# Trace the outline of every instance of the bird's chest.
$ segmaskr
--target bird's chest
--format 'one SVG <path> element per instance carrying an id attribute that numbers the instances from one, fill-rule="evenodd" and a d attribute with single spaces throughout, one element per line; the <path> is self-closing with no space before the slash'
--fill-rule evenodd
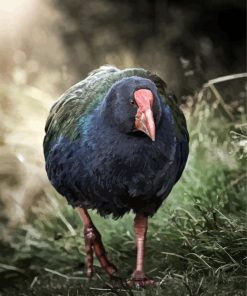
<path id="1" fill-rule="evenodd" d="M 152 195 L 161 186 L 165 179 L 170 166 L 173 164 L 173 159 L 172 150 L 169 146 L 165 147 L 164 143 L 160 143 L 150 144 L 150 141 L 137 143 L 121 143 L 117 141 L 103 145 L 94 146 L 88 146 L 88 150 L 87 152 L 88 158 L 86 166 L 88 169 L 92 186 L 96 188 L 107 190 L 116 194 L 121 193 L 127 194 L 132 197 L 143 195 Z"/>

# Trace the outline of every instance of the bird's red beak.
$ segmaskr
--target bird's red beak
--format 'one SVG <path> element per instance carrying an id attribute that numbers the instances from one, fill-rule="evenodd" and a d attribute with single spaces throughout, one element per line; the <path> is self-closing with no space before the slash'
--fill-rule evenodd
<path id="1" fill-rule="evenodd" d="M 154 99 L 153 95 L 151 91 L 147 89 L 140 89 L 134 92 L 134 98 L 137 105 L 138 106 L 138 110 L 135 119 L 135 127 L 149 136 L 152 140 L 153 141 L 155 141 L 155 126 L 152 107 L 153 107 Z"/>

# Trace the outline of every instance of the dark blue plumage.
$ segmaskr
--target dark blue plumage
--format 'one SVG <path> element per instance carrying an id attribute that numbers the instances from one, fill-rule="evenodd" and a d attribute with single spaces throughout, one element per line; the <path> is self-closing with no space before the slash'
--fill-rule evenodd
<path id="1" fill-rule="evenodd" d="M 53 107 L 47 122 L 44 146 L 47 173 L 51 182 L 58 192 L 67 198 L 70 205 L 96 209 L 103 216 L 111 214 L 116 218 L 131 210 L 137 213 L 147 216 L 152 216 L 160 206 L 182 174 L 187 160 L 189 139 L 185 119 L 174 98 L 168 91 L 164 82 L 157 76 L 142 69 L 129 69 L 122 71 L 112 67 L 97 70 L 88 78 L 67 91 Z M 135 129 L 135 118 L 138 107 L 132 102 L 134 91 L 145 88 L 151 91 L 154 97 L 153 116 L 156 128 L 156 137 L 154 142 L 145 134 Z"/>

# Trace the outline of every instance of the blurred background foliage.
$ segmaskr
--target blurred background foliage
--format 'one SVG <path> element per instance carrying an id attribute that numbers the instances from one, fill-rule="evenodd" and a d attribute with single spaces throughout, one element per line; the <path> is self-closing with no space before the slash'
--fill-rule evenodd
<path id="1" fill-rule="evenodd" d="M 235 75 L 246 72 L 245 1 L 223 0 L 192 1 L 144 0 L 131 1 L 95 0 L 90 1 L 48 0 L 0 0 L 0 225 L 0 290 L 3 295 L 193 295 L 245 295 L 246 269 L 246 170 L 247 138 L 246 109 L 246 75 Z M 190 148 L 191 152 L 185 174 L 157 215 L 151 220 L 147 246 L 147 272 L 159 281 L 160 285 L 156 288 L 144 291 L 136 289 L 130 290 L 122 283 L 111 283 L 98 269 L 96 279 L 89 282 L 85 279 L 83 263 L 84 253 L 81 224 L 76 214 L 54 191 L 49 184 L 45 173 L 42 146 L 45 121 L 53 100 L 60 96 L 68 87 L 85 77 L 89 71 L 104 64 L 113 64 L 121 68 L 130 67 L 143 67 L 158 73 L 174 91 L 179 98 L 188 121 L 191 140 Z M 103 220 L 93 213 L 94 218 L 101 226 L 104 240 L 114 260 L 122 269 L 123 278 L 130 274 L 134 265 L 135 252 L 131 214 L 119 221 Z M 220 81 L 216 79 L 221 76 L 225 77 Z"/>

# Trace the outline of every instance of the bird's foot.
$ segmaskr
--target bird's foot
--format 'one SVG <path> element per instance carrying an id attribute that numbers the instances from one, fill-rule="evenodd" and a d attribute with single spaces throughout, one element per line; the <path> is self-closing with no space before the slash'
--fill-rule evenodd
<path id="1" fill-rule="evenodd" d="M 148 278 L 144 273 L 144 272 L 136 270 L 132 275 L 131 277 L 127 282 L 127 284 L 131 287 L 135 286 L 138 287 L 145 287 L 157 285 L 157 284 L 158 283 L 153 280 Z"/>
<path id="2" fill-rule="evenodd" d="M 86 227 L 85 228 L 84 232 L 85 240 L 86 253 L 87 261 L 87 275 L 88 277 L 92 277 L 94 272 L 93 267 L 93 252 L 96 255 L 100 263 L 102 268 L 104 269 L 106 273 L 112 277 L 116 277 L 117 268 L 111 263 L 107 257 L 105 249 L 101 239 L 101 236 L 96 227 L 90 225 Z"/>

